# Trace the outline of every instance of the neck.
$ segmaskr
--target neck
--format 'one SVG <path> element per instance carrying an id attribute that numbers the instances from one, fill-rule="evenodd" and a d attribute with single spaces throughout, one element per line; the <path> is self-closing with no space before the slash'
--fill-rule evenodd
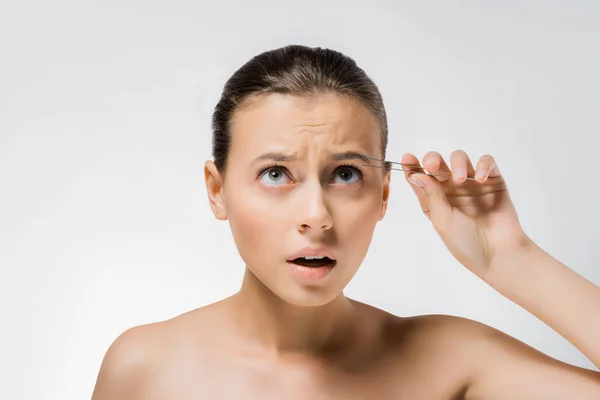
<path id="1" fill-rule="evenodd" d="M 233 301 L 236 329 L 241 336 L 250 344 L 259 346 L 277 355 L 292 354 L 314 354 L 337 353 L 347 347 L 354 338 L 355 334 L 355 305 L 342 294 L 327 304 L 320 306 L 297 306 L 287 303 L 276 295 L 259 280 L 247 267 L 241 289 L 234 297 Z"/>

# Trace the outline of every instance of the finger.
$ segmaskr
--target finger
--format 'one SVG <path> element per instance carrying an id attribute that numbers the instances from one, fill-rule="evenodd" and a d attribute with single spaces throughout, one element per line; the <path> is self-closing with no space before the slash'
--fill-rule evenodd
<path id="1" fill-rule="evenodd" d="M 496 165 L 494 158 L 490 155 L 484 155 L 478 161 L 476 170 L 475 179 L 480 182 L 486 181 L 490 176 L 494 177 L 499 176 L 499 171 Z"/>
<path id="2" fill-rule="evenodd" d="M 401 163 L 403 163 L 402 169 L 405 171 L 405 175 L 406 179 L 411 173 L 425 174 L 432 171 L 427 168 L 421 166 L 417 157 L 410 153 L 407 153 L 402 156 Z"/>
<path id="3" fill-rule="evenodd" d="M 475 170 L 467 154 L 462 150 L 456 150 L 452 152 L 450 158 L 451 166 L 454 182 L 465 182 L 467 177 L 474 177 L 475 173 Z"/>
<path id="4" fill-rule="evenodd" d="M 441 232 L 446 228 L 451 221 L 452 217 L 452 208 L 448 201 L 442 184 L 434 177 L 428 175 L 416 173 L 410 173 L 407 178 L 417 195 L 423 212 L 431 221 L 436 231 Z"/>
<path id="5" fill-rule="evenodd" d="M 401 163 L 405 164 L 401 168 L 405 170 L 405 177 L 406 177 L 412 172 L 423 172 L 423 168 L 420 165 L 419 161 L 417 157 L 410 153 L 406 153 L 402 156 L 401 161 Z"/>
<path id="6" fill-rule="evenodd" d="M 406 172 L 405 176 L 410 185 L 417 197 L 423 213 L 430 219 L 436 230 L 440 231 L 440 227 L 446 226 L 451 219 L 452 209 L 446 197 L 442 184 L 434 177 L 416 172 Z M 416 166 L 416 171 L 420 167 L 419 160 L 413 155 L 409 153 L 402 156 L 402 163 L 412 164 Z"/>
<path id="7" fill-rule="evenodd" d="M 402 166 L 405 171 L 405 178 L 409 184 L 409 185 L 417 197 L 418 201 L 423 213 L 429 217 L 429 205 L 425 193 L 421 188 L 424 184 L 422 180 L 417 178 L 424 173 L 417 157 L 410 153 L 406 153 L 401 157 L 401 162 L 408 165 Z"/>
<path id="8" fill-rule="evenodd" d="M 437 174 L 437 178 L 440 182 L 444 182 L 452 178 L 451 170 L 450 169 L 443 158 L 439 152 L 435 151 L 430 151 L 424 156 L 423 160 L 423 164 L 426 170 L 432 174 Z"/>

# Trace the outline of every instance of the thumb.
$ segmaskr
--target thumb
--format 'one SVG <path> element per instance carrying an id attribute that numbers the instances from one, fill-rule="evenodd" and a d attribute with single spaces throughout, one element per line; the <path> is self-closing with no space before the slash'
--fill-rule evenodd
<path id="1" fill-rule="evenodd" d="M 452 208 L 447 199 L 444 189 L 438 180 L 428 175 L 422 174 L 410 173 L 407 177 L 419 199 L 422 210 L 428 217 L 438 231 L 449 223 L 452 216 Z"/>

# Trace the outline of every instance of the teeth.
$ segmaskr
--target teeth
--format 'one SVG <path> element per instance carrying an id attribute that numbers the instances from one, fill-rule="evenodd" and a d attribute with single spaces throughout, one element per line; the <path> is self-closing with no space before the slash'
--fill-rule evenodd
<path id="1" fill-rule="evenodd" d="M 322 259 L 326 257 L 324 256 L 304 256 L 306 257 L 302 257 L 308 260 L 315 259 Z"/>

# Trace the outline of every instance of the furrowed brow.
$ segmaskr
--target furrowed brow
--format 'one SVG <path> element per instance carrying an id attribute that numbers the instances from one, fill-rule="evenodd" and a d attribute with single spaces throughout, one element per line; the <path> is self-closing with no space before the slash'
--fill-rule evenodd
<path id="1" fill-rule="evenodd" d="M 371 158 L 370 158 L 363 154 L 355 151 L 346 151 L 348 152 L 336 153 L 332 154 L 331 158 L 336 161 L 357 160 L 362 161 L 366 163 L 371 163 Z M 254 163 L 265 160 L 269 160 L 277 162 L 288 162 L 295 161 L 299 158 L 295 155 L 288 155 L 281 153 L 273 152 L 269 152 L 271 153 L 266 153 L 256 158 L 253 162 Z"/>
<path id="2" fill-rule="evenodd" d="M 297 160 L 297 156 L 293 155 L 288 155 L 281 153 L 269 152 L 271 153 L 266 153 L 256 158 L 253 162 L 254 163 L 265 160 L 271 160 L 277 162 L 288 162 L 292 161 Z"/>
<path id="3" fill-rule="evenodd" d="M 337 161 L 354 160 L 358 160 L 362 161 L 366 163 L 371 163 L 371 159 L 361 153 L 353 151 L 349 151 L 345 152 L 332 154 L 332 158 Z"/>

